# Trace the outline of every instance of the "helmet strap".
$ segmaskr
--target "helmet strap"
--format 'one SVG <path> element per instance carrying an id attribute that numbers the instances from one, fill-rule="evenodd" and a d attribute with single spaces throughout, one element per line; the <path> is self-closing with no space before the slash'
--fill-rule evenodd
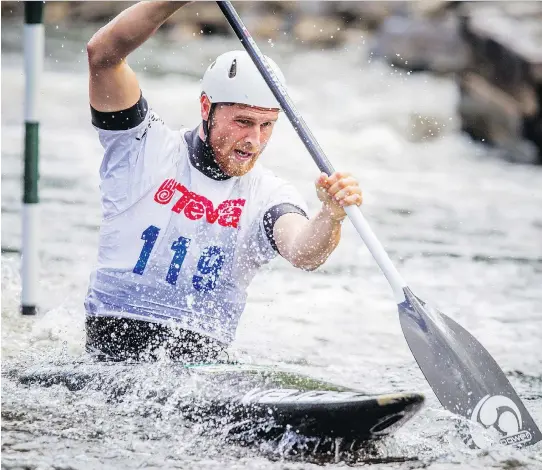
<path id="1" fill-rule="evenodd" d="M 203 142 L 199 137 L 195 140 L 194 151 L 194 159 L 193 163 L 202 173 L 211 178 L 217 180 L 225 180 L 231 178 L 222 171 L 216 162 L 216 156 L 210 141 L 210 132 L 212 127 L 213 115 L 216 109 L 216 104 L 212 103 L 211 104 L 207 121 L 202 119 L 202 124 L 204 136 Z"/>
<path id="2" fill-rule="evenodd" d="M 203 128 L 205 140 L 204 141 L 206 144 L 210 146 L 210 132 L 212 124 L 213 115 L 216 108 L 216 104 L 212 102 L 210 108 L 209 112 L 208 119 L 202 121 Z"/>

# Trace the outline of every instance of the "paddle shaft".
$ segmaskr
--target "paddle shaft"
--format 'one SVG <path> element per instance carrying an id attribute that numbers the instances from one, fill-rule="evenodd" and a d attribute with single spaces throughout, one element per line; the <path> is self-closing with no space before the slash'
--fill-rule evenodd
<path id="1" fill-rule="evenodd" d="M 219 7 L 276 98 L 297 133 L 320 170 L 330 176 L 334 171 L 333 167 L 312 133 L 292 102 L 286 90 L 267 63 L 266 59 L 249 33 L 230 1 L 216 1 Z M 405 300 L 403 289 L 407 285 L 395 267 L 358 207 L 354 206 L 345 207 L 346 213 L 380 268 L 386 277 L 393 291 L 396 302 L 399 304 Z"/>

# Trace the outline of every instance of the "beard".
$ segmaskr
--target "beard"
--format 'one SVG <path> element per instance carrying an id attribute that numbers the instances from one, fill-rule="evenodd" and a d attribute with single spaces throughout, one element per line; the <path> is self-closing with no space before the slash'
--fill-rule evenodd
<path id="1" fill-rule="evenodd" d="M 242 176 L 249 172 L 254 166 L 258 158 L 259 154 L 254 155 L 253 157 L 248 160 L 244 161 L 239 161 L 235 156 L 232 149 L 231 153 L 225 156 L 219 156 L 215 151 L 215 160 L 217 164 L 222 171 L 229 176 Z"/>
<path id="2" fill-rule="evenodd" d="M 226 139 L 214 138 L 213 134 L 210 130 L 209 141 L 215 156 L 215 161 L 222 172 L 229 176 L 236 177 L 242 176 L 249 172 L 254 166 L 261 152 L 261 150 L 257 152 L 249 159 L 242 161 L 237 158 L 234 152 L 236 148 L 242 148 L 243 144 L 237 145 L 237 143 L 231 144 Z"/>

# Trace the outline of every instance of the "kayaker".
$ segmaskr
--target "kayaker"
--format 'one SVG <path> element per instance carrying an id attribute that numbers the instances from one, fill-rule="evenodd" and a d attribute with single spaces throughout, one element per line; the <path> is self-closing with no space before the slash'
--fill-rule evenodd
<path id="1" fill-rule="evenodd" d="M 152 1 L 135 4 L 124 11 L 96 33 L 88 43 L 89 87 L 92 121 L 105 152 L 100 168 L 102 213 L 97 268 L 92 272 L 86 300 L 86 350 L 100 360 L 153 360 L 163 357 L 179 361 L 211 361 L 232 342 L 247 296 L 246 290 L 258 269 L 279 254 L 296 267 L 312 271 L 326 261 L 339 242 L 345 206 L 362 204 L 362 194 L 357 181 L 350 173 L 320 174 L 315 183 L 317 195 L 322 203 L 317 213 L 308 218 L 305 203 L 294 187 L 263 167 L 258 161 L 270 138 L 280 113 L 280 106 L 245 51 L 231 51 L 221 55 L 208 67 L 203 77 L 200 101 L 201 123 L 193 129 L 170 129 L 146 101 L 134 72 L 127 63 L 126 57 L 151 37 L 164 22 L 187 2 Z M 267 59 L 282 82 L 284 77 L 276 64 Z"/>

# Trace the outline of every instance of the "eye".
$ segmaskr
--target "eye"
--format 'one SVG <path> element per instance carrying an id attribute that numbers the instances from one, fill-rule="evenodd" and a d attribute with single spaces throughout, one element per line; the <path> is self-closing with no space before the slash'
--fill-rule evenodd
<path id="1" fill-rule="evenodd" d="M 243 119 L 237 119 L 236 122 L 242 125 L 250 125 L 250 121 Z"/>
<path id="2" fill-rule="evenodd" d="M 270 122 L 266 122 L 262 124 L 262 127 L 271 127 L 273 124 L 273 122 L 269 121 Z"/>

